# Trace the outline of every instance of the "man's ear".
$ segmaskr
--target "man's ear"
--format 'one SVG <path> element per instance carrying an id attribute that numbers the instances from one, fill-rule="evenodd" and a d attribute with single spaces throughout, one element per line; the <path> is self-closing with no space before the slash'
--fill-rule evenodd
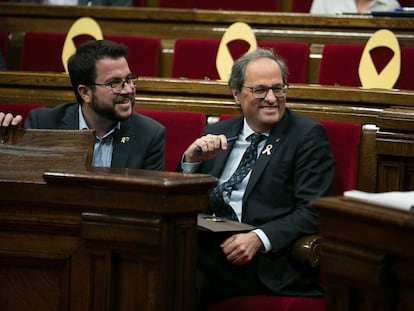
<path id="1" fill-rule="evenodd" d="M 88 103 L 91 101 L 92 95 L 92 90 L 86 86 L 84 85 L 78 85 L 77 90 L 80 96 L 82 97 L 83 101 L 83 102 Z"/>
<path id="2" fill-rule="evenodd" d="M 238 104 L 240 103 L 240 99 L 239 94 L 240 94 L 238 90 L 234 89 L 232 89 L 232 94 L 236 103 Z"/>

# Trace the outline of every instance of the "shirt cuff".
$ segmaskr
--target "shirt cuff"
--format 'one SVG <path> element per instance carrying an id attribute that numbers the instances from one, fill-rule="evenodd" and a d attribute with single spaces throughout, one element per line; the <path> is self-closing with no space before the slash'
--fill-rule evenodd
<path id="1" fill-rule="evenodd" d="M 272 247 L 270 241 L 264 232 L 260 229 L 256 229 L 252 231 L 257 234 L 257 235 L 261 241 L 264 247 L 264 252 L 268 252 L 272 250 Z"/>
<path id="2" fill-rule="evenodd" d="M 184 155 L 181 160 L 181 168 L 184 174 L 185 173 L 192 173 L 196 172 L 199 167 L 201 163 L 201 162 L 192 163 L 184 162 Z"/>

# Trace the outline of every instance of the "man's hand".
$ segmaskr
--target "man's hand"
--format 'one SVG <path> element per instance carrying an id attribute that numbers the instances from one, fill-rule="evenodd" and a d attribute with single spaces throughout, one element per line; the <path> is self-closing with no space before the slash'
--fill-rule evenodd
<path id="1" fill-rule="evenodd" d="M 257 235 L 253 232 L 249 232 L 247 233 L 242 233 L 234 235 L 225 240 L 221 245 L 222 250 L 228 260 L 232 263 L 236 265 L 243 265 L 249 262 L 263 246 L 262 242 Z"/>
<path id="2" fill-rule="evenodd" d="M 225 135 L 214 135 L 208 134 L 197 139 L 190 145 L 184 153 L 184 162 L 193 163 L 200 162 L 204 160 L 210 159 L 216 155 L 218 151 L 227 149 L 227 139 Z"/>
<path id="3" fill-rule="evenodd" d="M 22 121 L 22 116 L 20 115 L 16 115 L 15 117 L 10 113 L 4 114 L 6 113 L 0 112 L 0 126 L 3 127 L 15 126 L 19 125 Z"/>

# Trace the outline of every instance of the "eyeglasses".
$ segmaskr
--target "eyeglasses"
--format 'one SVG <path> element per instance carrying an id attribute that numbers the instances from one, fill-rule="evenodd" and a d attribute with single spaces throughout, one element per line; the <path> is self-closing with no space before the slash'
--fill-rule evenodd
<path id="1" fill-rule="evenodd" d="M 286 84 L 277 84 L 275 85 L 270 87 L 262 86 L 255 87 L 243 86 L 244 87 L 248 89 L 249 89 L 253 96 L 257 99 L 264 99 L 267 95 L 269 90 L 271 89 L 273 93 L 274 96 L 278 98 L 285 97 L 288 91 L 288 85 Z"/>
<path id="2" fill-rule="evenodd" d="M 135 89 L 138 78 L 137 76 L 132 76 L 124 79 L 115 79 L 109 82 L 105 83 L 98 83 L 90 84 L 96 86 L 101 86 L 105 87 L 110 88 L 113 93 L 116 94 L 120 94 L 124 88 L 126 83 L 130 87 Z"/>

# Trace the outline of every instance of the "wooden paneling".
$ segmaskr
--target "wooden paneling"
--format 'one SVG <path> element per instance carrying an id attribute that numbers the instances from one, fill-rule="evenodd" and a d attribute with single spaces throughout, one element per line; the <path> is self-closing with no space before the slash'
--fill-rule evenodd
<path id="1" fill-rule="evenodd" d="M 317 74 L 322 46 L 327 43 L 359 43 L 364 44 L 377 29 L 388 29 L 394 32 L 402 46 L 414 46 L 414 18 L 395 18 L 364 16 L 321 16 L 297 13 L 275 12 L 248 12 L 196 10 L 162 9 L 151 7 L 144 8 L 134 7 L 74 7 L 48 6 L 46 11 L 42 5 L 7 3 L 0 3 L 0 30 L 12 32 L 10 50 L 8 62 L 9 69 L 18 69 L 21 46 L 21 34 L 26 31 L 47 32 L 67 32 L 74 21 L 81 17 L 88 16 L 94 18 L 101 26 L 104 34 L 118 34 L 160 37 L 162 41 L 159 77 L 170 77 L 171 56 L 173 52 L 174 40 L 179 37 L 198 38 L 221 38 L 228 27 L 233 23 L 239 21 L 249 23 L 259 40 L 295 41 L 311 43 L 308 76 L 308 83 L 316 82 Z"/>
<path id="2" fill-rule="evenodd" d="M 207 175 L 123 169 L 88 168 L 83 162 L 88 151 L 93 146 L 94 140 L 83 140 L 71 133 L 72 148 L 61 144 L 66 134 L 60 130 L 48 131 L 30 130 L 14 139 L 0 145 L 0 163 L 4 164 L 0 181 L 0 294 L 1 311 L 108 310 L 195 310 L 194 290 L 196 259 L 196 248 L 197 213 L 207 206 L 209 189 L 216 184 L 217 179 Z M 14 152 L 14 161 L 8 161 L 10 147 L 18 148 L 31 146 L 32 158 L 20 156 Z M 60 161 L 60 166 L 54 166 L 53 161 L 36 161 L 37 155 Z M 58 155 L 51 153 L 45 155 L 42 148 L 46 143 L 50 150 L 60 150 Z M 33 178 L 27 179 L 22 171 L 31 169 Z M 72 149 L 77 147 L 83 153 L 74 158 Z M 24 139 L 25 134 L 33 137 L 36 133 L 43 139 Z M 94 138 L 92 132 L 83 132 L 79 134 Z"/>
<path id="3" fill-rule="evenodd" d="M 312 206 L 318 210 L 320 214 L 319 232 L 324 239 L 321 245 L 321 270 L 324 276 L 324 283 L 327 289 L 327 303 L 326 310 L 333 311 L 345 311 L 387 310 L 406 311 L 411 310 L 414 303 L 414 264 L 414 252 L 411 246 L 414 241 L 413 235 L 414 223 L 410 211 L 404 211 L 397 208 L 388 208 L 360 202 L 342 197 L 320 198 L 312 202 Z"/>

